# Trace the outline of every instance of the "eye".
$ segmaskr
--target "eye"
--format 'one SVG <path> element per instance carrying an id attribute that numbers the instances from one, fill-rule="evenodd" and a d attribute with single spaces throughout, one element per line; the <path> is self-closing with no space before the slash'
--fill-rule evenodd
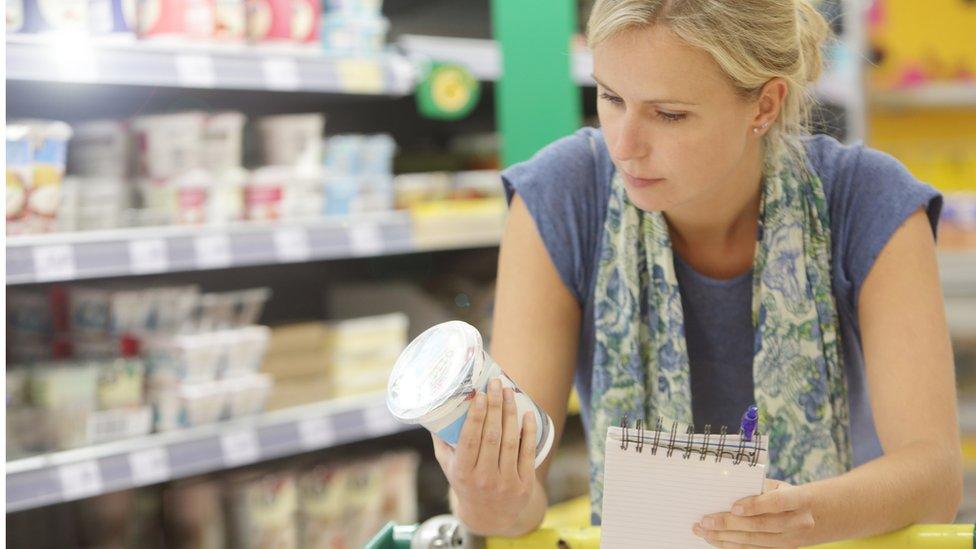
<path id="1" fill-rule="evenodd" d="M 684 113 L 672 113 L 664 111 L 657 111 L 657 116 L 666 122 L 670 123 L 677 122 L 684 119 L 687 115 Z"/>
<path id="2" fill-rule="evenodd" d="M 609 102 L 615 106 L 619 106 L 623 104 L 622 98 L 610 94 L 606 92 L 601 92 L 600 97 L 602 99 Z"/>

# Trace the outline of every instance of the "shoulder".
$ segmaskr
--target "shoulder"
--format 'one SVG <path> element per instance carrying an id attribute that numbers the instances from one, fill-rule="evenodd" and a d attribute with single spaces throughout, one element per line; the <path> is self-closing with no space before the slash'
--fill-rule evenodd
<path id="1" fill-rule="evenodd" d="M 887 153 L 859 144 L 845 145 L 828 136 L 816 135 L 804 139 L 809 162 L 822 181 L 830 213 L 835 271 L 835 281 L 847 287 L 846 295 L 851 305 L 855 307 L 860 287 L 878 255 L 896 230 L 916 211 L 923 208 L 935 235 L 942 205 L 941 195 L 932 187 L 920 181 L 899 161 Z"/>
<path id="2" fill-rule="evenodd" d="M 594 186 L 600 174 L 605 173 L 607 163 L 602 159 L 607 155 L 602 133 L 599 129 L 586 127 L 579 130 L 568 136 L 559 139 L 544 147 L 528 160 L 513 165 L 502 172 L 502 178 L 510 201 L 514 192 L 523 194 L 558 190 L 560 194 L 569 191 L 583 191 Z"/>
<path id="3" fill-rule="evenodd" d="M 557 269 L 576 298 L 582 302 L 587 298 L 588 280 L 605 214 L 613 168 L 601 131 L 594 128 L 583 128 L 546 146 L 528 160 L 511 166 L 502 172 L 502 181 L 509 201 L 518 194 L 526 206 Z"/>

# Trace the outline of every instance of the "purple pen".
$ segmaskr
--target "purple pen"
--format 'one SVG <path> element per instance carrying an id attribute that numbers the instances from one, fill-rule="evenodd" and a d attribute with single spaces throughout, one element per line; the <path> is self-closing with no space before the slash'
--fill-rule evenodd
<path id="1" fill-rule="evenodd" d="M 751 441 L 754 433 L 755 433 L 758 423 L 758 409 L 756 405 L 750 405 L 742 417 L 741 422 L 741 429 L 743 440 L 747 441 Z"/>

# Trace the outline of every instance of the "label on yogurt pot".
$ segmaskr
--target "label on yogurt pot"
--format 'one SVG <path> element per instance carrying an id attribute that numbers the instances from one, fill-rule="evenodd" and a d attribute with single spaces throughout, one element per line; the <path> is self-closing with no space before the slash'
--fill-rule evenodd
<path id="1" fill-rule="evenodd" d="M 40 11 L 48 30 L 84 30 L 87 25 L 87 14 L 88 4 L 87 0 L 36 0 Z"/>
<path id="2" fill-rule="evenodd" d="M 312 4 L 309 0 L 298 0 L 292 2 L 292 11 L 291 34 L 293 39 L 300 42 L 310 41 L 315 38 L 313 33 L 315 24 L 316 11 Z"/>
<path id="3" fill-rule="evenodd" d="M 20 32 L 23 28 L 24 24 L 24 0 L 6 0 L 6 15 L 5 19 L 7 32 L 12 33 Z"/>

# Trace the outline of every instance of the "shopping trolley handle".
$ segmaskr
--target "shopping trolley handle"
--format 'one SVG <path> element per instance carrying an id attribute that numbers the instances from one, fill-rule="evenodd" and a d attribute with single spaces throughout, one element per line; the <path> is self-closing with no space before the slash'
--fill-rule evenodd
<path id="1" fill-rule="evenodd" d="M 564 528 L 542 528 L 526 535 L 514 538 L 491 537 L 483 538 L 466 532 L 458 519 L 450 515 L 442 515 L 433 518 L 420 525 L 400 526 L 390 522 L 366 545 L 366 549 L 437 549 L 444 548 L 467 549 L 600 549 L 600 527 Z M 974 532 L 976 525 L 964 524 L 930 525 L 914 525 L 892 533 L 864 539 L 835 542 L 814 546 L 807 549 L 975 549 Z"/>

